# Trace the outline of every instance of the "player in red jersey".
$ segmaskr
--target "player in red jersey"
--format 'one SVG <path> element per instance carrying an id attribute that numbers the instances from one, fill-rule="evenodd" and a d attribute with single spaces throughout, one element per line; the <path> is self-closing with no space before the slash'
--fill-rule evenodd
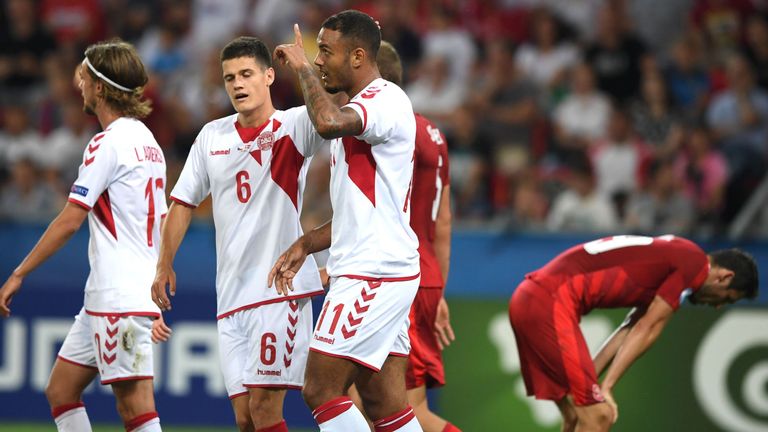
<path id="1" fill-rule="evenodd" d="M 580 430 L 607 431 L 618 417 L 618 408 L 612 394 L 615 385 L 631 364 L 653 344 L 672 315 L 687 297 L 692 303 L 718 307 L 745 298 L 755 298 L 758 290 L 758 276 L 756 264 L 752 257 L 736 248 L 706 254 L 692 241 L 670 235 L 661 237 L 623 236 L 608 237 L 579 245 L 567 250 L 543 267 L 527 275 L 512 296 L 509 308 L 510 320 L 516 337 L 524 381 L 529 395 L 554 401 L 562 413 L 564 431 Z M 580 317 L 597 308 L 614 308 L 634 307 L 625 321 L 603 345 L 593 361 L 579 327 Z M 597 377 L 605 370 L 602 386 L 598 384 Z"/>
<path id="2" fill-rule="evenodd" d="M 409 334 L 411 349 L 406 377 L 407 398 L 425 432 L 455 432 L 460 430 L 430 410 L 427 401 L 426 389 L 446 385 L 441 350 L 455 339 L 450 325 L 448 305 L 443 295 L 449 268 L 451 223 L 448 150 L 445 137 L 431 121 L 416 113 L 416 145 L 411 200 L 411 225 L 419 240 L 421 278 L 418 292 L 411 308 Z M 377 57 L 377 64 L 383 78 L 400 86 L 402 82 L 402 65 L 396 49 L 388 42 L 382 40 Z"/>

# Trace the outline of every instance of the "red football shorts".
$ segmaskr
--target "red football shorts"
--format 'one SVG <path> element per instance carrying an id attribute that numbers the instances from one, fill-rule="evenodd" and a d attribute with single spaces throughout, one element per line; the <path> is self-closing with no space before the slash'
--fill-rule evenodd
<path id="1" fill-rule="evenodd" d="M 514 291 L 509 306 L 510 321 L 515 335 L 521 366 L 521 371 L 528 394 L 540 399 L 559 401 L 569 393 L 577 406 L 589 405 L 604 401 L 600 391 L 593 362 L 579 325 L 580 318 L 576 299 L 570 294 L 575 291 L 568 287 L 573 282 L 568 281 L 555 288 L 545 287 L 527 279 Z"/>
<path id="2" fill-rule="evenodd" d="M 411 344 L 411 348 L 406 376 L 406 389 L 411 389 L 423 386 L 432 387 L 437 387 L 445 385 L 445 378 L 441 351 L 437 342 L 437 338 L 434 332 L 434 326 L 438 305 L 443 295 L 443 290 L 434 288 L 420 288 L 412 304 L 409 317 L 410 321 L 409 336 Z"/>

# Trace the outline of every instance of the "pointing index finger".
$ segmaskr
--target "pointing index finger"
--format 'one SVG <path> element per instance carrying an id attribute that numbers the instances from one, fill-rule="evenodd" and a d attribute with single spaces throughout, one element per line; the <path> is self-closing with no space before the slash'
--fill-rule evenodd
<path id="1" fill-rule="evenodd" d="M 296 22 L 294 25 L 295 43 L 299 47 L 303 48 L 303 42 L 299 26 Z"/>

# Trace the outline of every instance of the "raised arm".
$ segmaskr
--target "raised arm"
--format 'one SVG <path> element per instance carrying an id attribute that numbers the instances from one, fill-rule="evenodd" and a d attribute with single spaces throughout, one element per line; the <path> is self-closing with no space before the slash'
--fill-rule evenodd
<path id="1" fill-rule="evenodd" d="M 331 243 L 332 227 L 332 222 L 329 221 L 324 224 L 303 235 L 294 242 L 277 260 L 273 266 L 268 276 L 268 286 L 271 287 L 274 283 L 279 294 L 288 295 L 289 291 L 293 291 L 292 280 L 298 272 L 309 254 L 321 251 L 329 248 Z"/>
<path id="2" fill-rule="evenodd" d="M 171 304 L 166 291 L 168 285 L 171 296 L 175 295 L 176 289 L 176 277 L 173 267 L 173 263 L 175 256 L 186 233 L 190 224 L 192 216 L 192 208 L 187 207 L 173 202 L 170 207 L 162 227 L 161 238 L 161 246 L 156 269 L 156 275 L 152 287 L 152 298 L 161 310 L 171 310 Z"/>
<path id="3" fill-rule="evenodd" d="M 68 202 L 56 218 L 50 224 L 38 242 L 6 281 L 0 289 L 0 312 L 5 318 L 10 315 L 10 304 L 14 295 L 20 290 L 23 279 L 63 246 L 80 227 L 89 213 L 86 209 L 78 205 Z"/>
<path id="4" fill-rule="evenodd" d="M 613 387 L 628 369 L 657 339 L 673 314 L 674 310 L 667 302 L 657 295 L 653 300 L 647 311 L 628 332 L 623 342 L 619 347 L 614 358 L 607 371 L 601 387 L 602 393 L 606 400 L 614 409 L 614 423 L 618 416 L 618 409 L 612 394 Z"/>
<path id="5" fill-rule="evenodd" d="M 319 135 L 326 139 L 338 138 L 344 136 L 354 136 L 363 133 L 363 123 L 361 118 L 354 110 L 347 108 L 340 108 L 323 86 L 314 68 L 309 62 L 306 56 L 298 24 L 294 24 L 295 44 L 285 44 L 277 46 L 274 52 L 274 58 L 288 66 L 297 73 L 309 116 Z"/>

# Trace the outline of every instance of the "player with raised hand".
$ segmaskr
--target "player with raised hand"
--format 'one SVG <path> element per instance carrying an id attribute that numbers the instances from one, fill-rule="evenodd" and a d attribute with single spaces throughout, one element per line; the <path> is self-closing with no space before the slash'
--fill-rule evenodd
<path id="1" fill-rule="evenodd" d="M 328 139 L 338 138 L 331 143 L 331 181 L 332 221 L 304 235 L 277 260 L 270 274 L 270 283 L 275 283 L 279 293 L 290 294 L 295 285 L 293 278 L 308 254 L 331 247 L 327 268 L 331 283 L 311 342 L 303 395 L 322 431 L 369 431 L 366 420 L 347 395 L 348 388 L 355 383 L 376 430 L 399 431 L 420 431 L 421 427 L 407 401 L 405 389 L 405 371 L 410 348 L 408 338 L 408 314 L 419 285 L 418 239 L 410 226 L 410 197 L 416 129 L 415 117 L 409 99 L 397 85 L 381 78 L 375 61 L 382 35 L 373 18 L 358 11 L 348 10 L 327 18 L 318 35 L 319 52 L 314 61 L 321 76 L 306 58 L 299 29 L 295 26 L 295 43 L 276 47 L 274 57 L 297 73 L 310 117 L 319 134 Z M 343 91 L 351 100 L 339 108 L 329 94 Z"/>
<path id="2" fill-rule="evenodd" d="M 311 297 L 323 292 L 316 264 L 311 257 L 298 270 L 292 294 L 286 297 L 267 287 L 267 274 L 278 256 L 302 234 L 299 218 L 308 166 L 314 153 L 328 142 L 317 134 L 304 107 L 276 110 L 271 102 L 270 87 L 274 80 L 271 52 L 261 40 L 251 37 L 238 37 L 220 51 L 224 86 L 237 113 L 208 123 L 202 129 L 192 147 L 181 175 L 171 194 L 172 203 L 162 234 L 162 243 L 153 290 L 153 297 L 162 310 L 171 310 L 171 303 L 165 287 L 174 295 L 177 289 L 172 263 L 189 225 L 194 207 L 211 194 L 216 237 L 217 267 L 216 284 L 220 363 L 239 429 L 243 431 L 288 431 L 283 415 L 283 403 L 287 389 L 298 389 L 302 387 L 312 325 Z"/>
<path id="3" fill-rule="evenodd" d="M 555 401 L 562 414 L 564 431 L 607 431 L 618 418 L 618 407 L 613 395 L 613 388 L 632 363 L 652 346 L 674 313 L 686 298 L 693 303 L 718 307 L 746 298 L 756 298 L 758 288 L 757 265 L 752 257 L 737 249 L 723 250 L 707 254 L 689 240 L 669 235 L 660 237 L 626 236 L 609 237 L 578 245 L 564 252 L 543 267 L 527 275 L 510 300 L 509 315 L 517 342 L 522 374 L 529 396 Z M 603 345 L 593 361 L 579 326 L 580 317 L 597 308 L 614 308 L 634 307 L 625 321 Z M 605 374 L 601 386 L 596 379 L 604 370 Z"/>
<path id="4" fill-rule="evenodd" d="M 59 431 L 76 432 L 91 431 L 91 425 L 81 398 L 83 390 L 98 374 L 103 385 L 110 384 L 117 400 L 117 409 L 128 431 L 148 432 L 161 430 L 154 402 L 152 337 L 153 325 L 158 326 L 160 339 L 166 338 L 170 330 L 159 320 L 160 312 L 152 301 L 150 292 L 159 250 L 160 224 L 167 210 L 165 200 L 166 168 L 163 152 L 147 127 L 139 120 L 151 112 L 150 104 L 142 99 L 143 86 L 148 82 L 147 73 L 135 49 L 129 43 L 114 40 L 89 46 L 79 69 L 79 84 L 85 112 L 96 116 L 103 130 L 92 138 L 86 147 L 78 176 L 71 189 L 68 202 L 27 256 L 0 289 L 0 313 L 7 318 L 11 301 L 21 287 L 23 279 L 65 244 L 87 217 L 90 231 L 89 250 L 90 273 L 86 283 L 84 304 L 62 346 L 53 367 L 45 392 Z"/>
<path id="5" fill-rule="evenodd" d="M 455 337 L 450 323 L 448 306 L 443 294 L 449 268 L 451 223 L 449 169 L 448 152 L 446 138 L 431 121 L 417 113 L 416 118 L 417 129 L 411 202 L 411 225 L 419 240 L 420 267 L 421 275 L 419 290 L 411 308 L 409 335 L 411 347 L 406 377 L 407 398 L 425 432 L 457 432 L 461 430 L 430 410 L 427 400 L 427 389 L 446 385 L 441 351 L 453 341 Z M 381 77 L 400 86 L 402 81 L 402 64 L 395 48 L 388 42 L 382 41 L 377 57 L 377 62 Z"/>

